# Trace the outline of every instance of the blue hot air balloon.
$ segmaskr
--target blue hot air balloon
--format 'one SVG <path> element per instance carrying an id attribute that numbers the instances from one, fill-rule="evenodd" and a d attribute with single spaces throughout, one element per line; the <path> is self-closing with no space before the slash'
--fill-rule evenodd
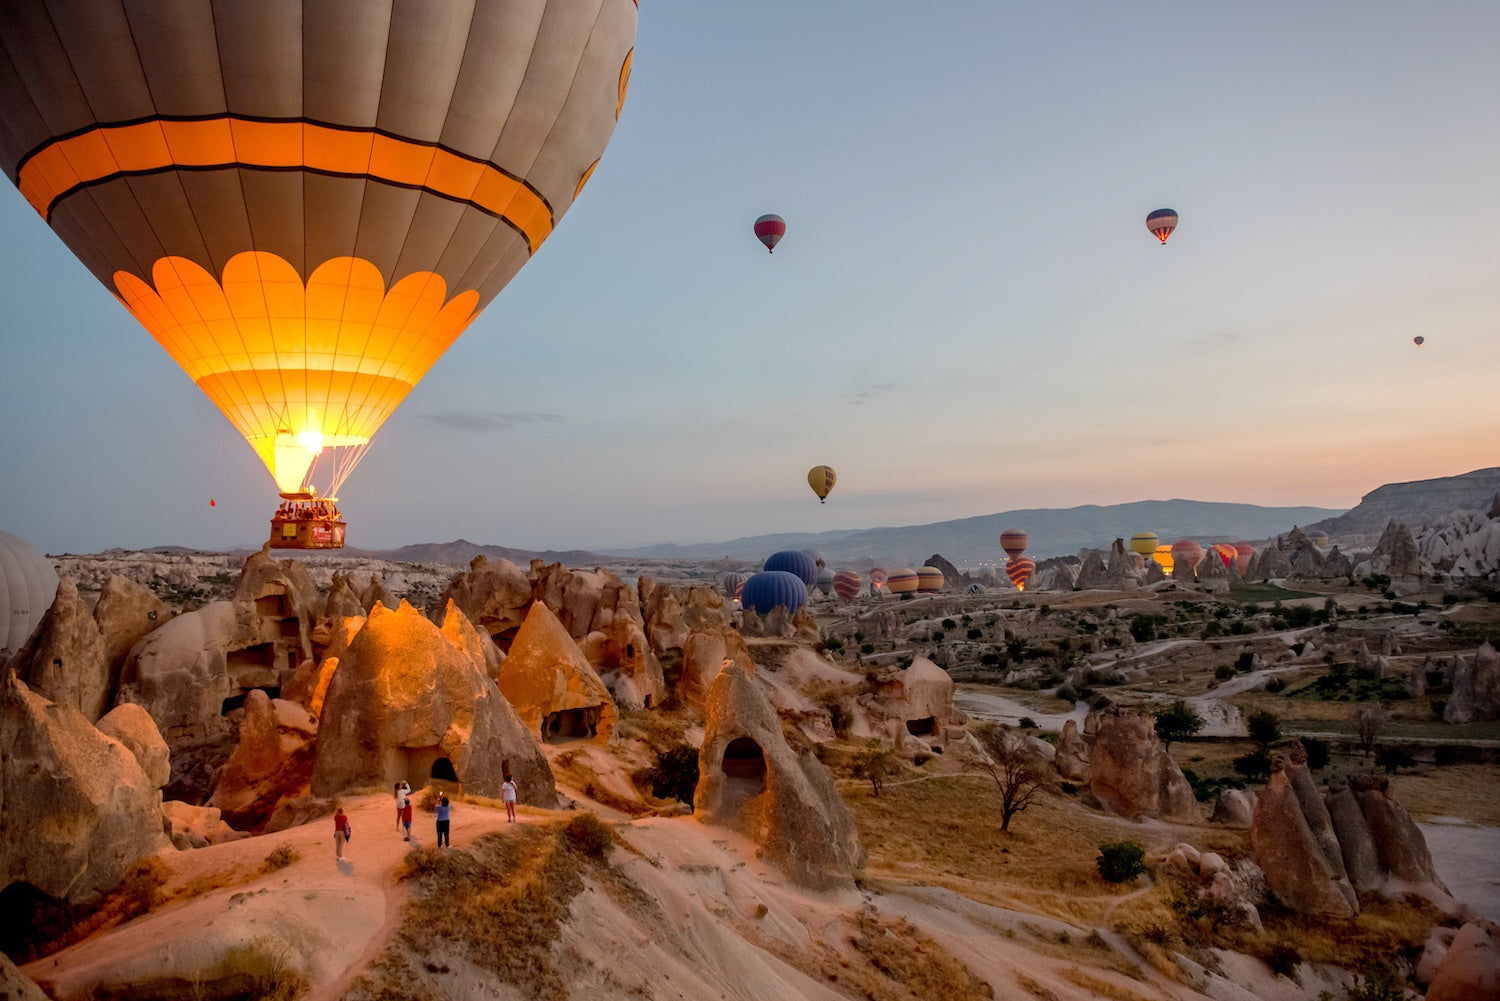
<path id="1" fill-rule="evenodd" d="M 807 585 L 797 574 L 783 570 L 767 570 L 753 575 L 746 581 L 741 592 L 741 606 L 763 616 L 779 605 L 794 613 L 807 602 Z"/>
<path id="2" fill-rule="evenodd" d="M 784 571 L 792 573 L 801 579 L 806 587 L 814 584 L 818 575 L 818 566 L 813 556 L 805 552 L 788 550 L 774 553 L 763 564 L 763 571 Z"/>

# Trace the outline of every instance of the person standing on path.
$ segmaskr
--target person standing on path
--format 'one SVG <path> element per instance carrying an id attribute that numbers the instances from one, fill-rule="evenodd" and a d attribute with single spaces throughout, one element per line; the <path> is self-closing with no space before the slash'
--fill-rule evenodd
<path id="1" fill-rule="evenodd" d="M 507 812 L 508 822 L 515 822 L 516 816 L 517 787 L 512 777 L 507 776 L 502 786 L 502 796 Z"/>
<path id="2" fill-rule="evenodd" d="M 437 846 L 442 847 L 451 847 L 450 832 L 450 823 L 451 809 L 449 800 L 446 795 L 442 795 L 436 808 L 436 830 Z"/>
<path id="3" fill-rule="evenodd" d="M 394 786 L 394 793 L 396 804 L 396 819 L 397 831 L 401 830 L 402 820 L 402 810 L 404 801 L 409 799 L 411 791 L 409 784 L 404 780 L 397 782 Z"/>
<path id="4" fill-rule="evenodd" d="M 404 796 L 400 802 L 400 815 L 401 827 L 404 835 L 403 840 L 410 841 L 410 833 L 413 820 L 413 806 L 410 796 Z"/>
<path id="5" fill-rule="evenodd" d="M 334 840 L 337 861 L 344 861 L 344 850 L 352 830 L 349 819 L 343 810 L 341 805 L 336 805 L 334 820 L 335 825 Z"/>

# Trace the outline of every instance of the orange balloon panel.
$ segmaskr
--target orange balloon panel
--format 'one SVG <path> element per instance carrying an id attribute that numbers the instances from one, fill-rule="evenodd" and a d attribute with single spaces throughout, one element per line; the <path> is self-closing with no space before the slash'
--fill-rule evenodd
<path id="1" fill-rule="evenodd" d="M 929 566 L 924 566 L 916 569 L 917 579 L 918 579 L 917 590 L 922 593 L 935 593 L 941 591 L 945 583 L 945 576 L 940 568 Z"/>
<path id="2" fill-rule="evenodd" d="M 1165 574 L 1170 575 L 1175 565 L 1171 545 L 1163 544 L 1158 546 L 1153 556 L 1154 560 L 1162 569 Z"/>

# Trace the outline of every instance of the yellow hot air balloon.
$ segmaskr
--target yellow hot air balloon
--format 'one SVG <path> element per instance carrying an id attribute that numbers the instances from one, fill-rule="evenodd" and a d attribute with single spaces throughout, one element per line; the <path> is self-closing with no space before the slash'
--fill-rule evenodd
<path id="1" fill-rule="evenodd" d="M 574 201 L 612 134 L 628 84 L 637 18 L 637 0 L 459 0 L 340 4 L 130 0 L 78 5 L 16 0 L 0 6 L 0 163 L 27 200 L 98 279 L 114 293 L 246 438 L 291 503 L 334 494 L 381 425 L 433 363 L 533 255 Z"/>
<path id="2" fill-rule="evenodd" d="M 828 465 L 812 466 L 807 475 L 807 480 L 812 490 L 819 498 L 821 503 L 826 503 L 826 498 L 833 488 L 837 479 L 835 470 Z"/>
<path id="3" fill-rule="evenodd" d="M 1135 533 L 1131 538 L 1129 546 L 1132 552 L 1144 557 L 1149 557 L 1156 552 L 1159 544 L 1159 537 L 1154 533 L 1148 531 Z"/>

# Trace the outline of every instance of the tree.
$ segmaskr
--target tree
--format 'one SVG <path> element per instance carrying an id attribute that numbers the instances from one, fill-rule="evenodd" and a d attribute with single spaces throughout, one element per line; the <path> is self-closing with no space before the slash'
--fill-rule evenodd
<path id="1" fill-rule="evenodd" d="M 657 764 L 647 773 L 653 795 L 666 799 L 676 799 L 693 806 L 695 792 L 699 779 L 699 753 L 697 748 L 683 744 L 658 753 Z"/>
<path id="2" fill-rule="evenodd" d="M 892 749 L 881 741 L 871 739 L 857 752 L 851 763 L 851 773 L 857 778 L 867 779 L 871 782 L 873 795 L 879 797 L 883 781 L 896 770 L 896 758 Z"/>
<path id="3" fill-rule="evenodd" d="M 982 752 L 977 763 L 994 778 L 1001 795 L 1001 830 L 1007 832 L 1013 816 L 1029 807 L 1042 788 L 1044 774 L 1039 759 L 1026 745 L 1024 739 L 998 724 L 986 721 L 972 730 Z"/>
<path id="4" fill-rule="evenodd" d="M 1247 720 L 1247 728 L 1249 736 L 1264 748 L 1280 739 L 1281 735 L 1279 715 L 1267 710 L 1258 710 L 1251 713 Z"/>
<path id="5" fill-rule="evenodd" d="M 1187 740 L 1199 733 L 1205 724 L 1203 717 L 1193 708 L 1184 701 L 1180 699 L 1155 713 L 1155 733 L 1163 742 L 1166 749 L 1170 749 L 1170 744 L 1175 740 Z"/>
<path id="6" fill-rule="evenodd" d="M 1386 712 L 1381 705 L 1362 705 L 1355 710 L 1354 721 L 1356 727 L 1358 742 L 1366 758 L 1369 758 L 1373 750 L 1386 721 Z"/>
<path id="7" fill-rule="evenodd" d="M 1145 871 L 1145 848 L 1140 842 L 1131 840 L 1110 843 L 1108 842 L 1099 844 L 1099 854 L 1096 858 L 1096 866 L 1102 878 L 1111 883 L 1122 883 L 1132 881 Z"/>

